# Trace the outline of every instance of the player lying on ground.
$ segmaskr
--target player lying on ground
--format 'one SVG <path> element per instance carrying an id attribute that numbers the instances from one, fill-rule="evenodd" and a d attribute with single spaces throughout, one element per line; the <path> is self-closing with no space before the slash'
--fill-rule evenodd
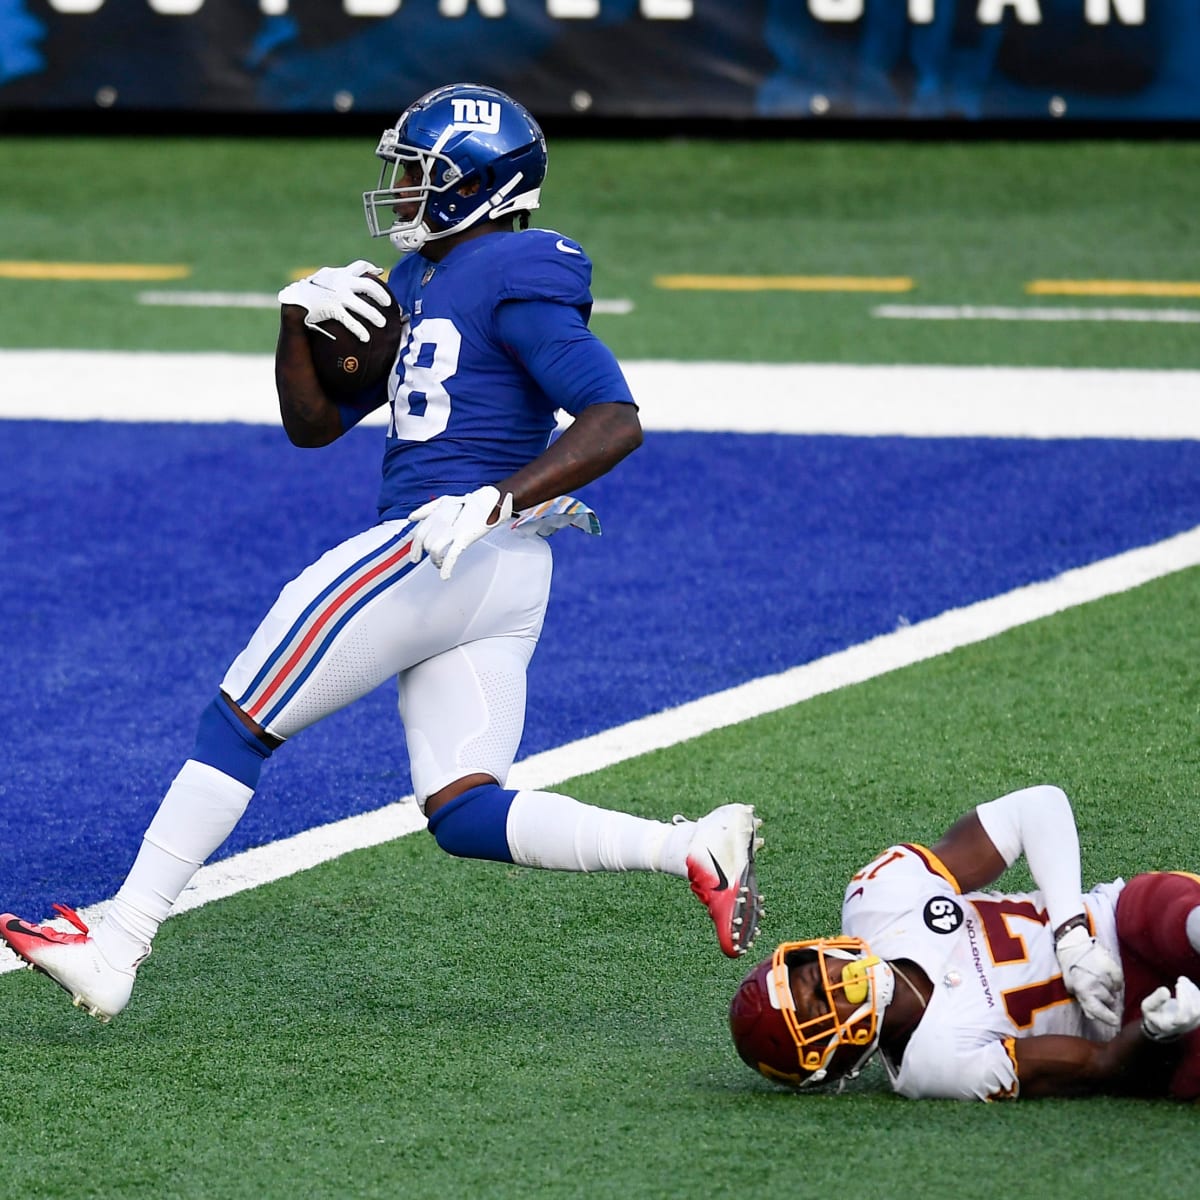
<path id="1" fill-rule="evenodd" d="M 732 1001 L 729 1024 L 742 1060 L 769 1077 L 801 1089 L 853 1077 L 878 1050 L 894 1090 L 907 1097 L 1002 1099 L 1105 1092 L 1194 1099 L 1200 1087 L 1200 877 L 1160 871 L 1100 885 L 1081 895 L 1079 843 L 1070 802 L 1062 789 L 1043 785 L 1008 794 L 965 815 L 930 849 L 914 844 L 893 845 L 851 878 L 843 899 L 841 937 L 784 943 L 748 974 Z M 1014 895 L 982 891 L 1023 853 L 1038 891 Z"/>
<path id="2" fill-rule="evenodd" d="M 528 228 L 528 213 L 537 207 L 547 162 L 543 133 L 526 109 L 495 89 L 460 83 L 430 93 L 410 106 L 379 143 L 380 187 L 364 195 L 369 229 L 404 253 L 382 286 L 369 262 L 323 270 L 284 289 L 275 373 L 284 428 L 297 445 L 323 447 L 375 408 L 390 406 L 377 524 L 326 553 L 286 586 L 226 675 L 199 725 L 194 751 L 171 785 L 148 829 L 131 871 L 96 930 L 65 933 L 4 914 L 0 934 L 26 962 L 50 976 L 93 1016 L 106 1020 L 123 1009 L 156 931 L 197 869 L 228 838 L 254 793 L 265 760 L 287 739 L 396 676 L 415 793 L 440 848 L 455 855 L 573 871 L 659 871 L 687 879 L 713 919 L 722 951 L 735 957 L 751 946 L 761 913 L 754 868 L 757 819 L 750 804 L 727 804 L 696 821 L 660 822 L 586 805 L 564 795 L 504 788 L 524 728 L 527 668 L 541 631 L 552 576 L 548 534 L 568 524 L 598 533 L 595 514 L 566 494 L 610 470 L 642 442 L 638 411 L 615 357 L 589 330 L 591 265 L 581 246 L 556 232 Z M 337 321 L 365 342 L 386 318 L 372 302 L 398 305 L 408 324 L 388 376 L 350 396 L 329 396 L 318 379 L 309 342 L 322 322 Z M 551 444 L 560 408 L 575 421 Z"/>

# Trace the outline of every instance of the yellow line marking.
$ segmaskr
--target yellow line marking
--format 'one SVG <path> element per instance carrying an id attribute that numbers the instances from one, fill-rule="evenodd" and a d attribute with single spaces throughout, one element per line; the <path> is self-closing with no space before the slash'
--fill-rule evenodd
<path id="1" fill-rule="evenodd" d="M 0 278 L 40 280 L 140 281 L 180 279 L 190 275 L 191 269 L 189 265 L 175 264 L 72 263 L 68 262 L 0 261 Z"/>
<path id="2" fill-rule="evenodd" d="M 1200 297 L 1200 282 L 1174 281 L 1086 280 L 1036 280 L 1027 284 L 1025 289 L 1028 294 L 1037 295 L 1188 297 Z"/>
<path id="3" fill-rule="evenodd" d="M 914 289 L 914 280 L 909 277 L 809 276 L 733 276 L 711 275 L 669 275 L 654 277 L 656 287 L 673 290 L 757 291 L 794 291 L 817 292 L 839 291 L 854 292 L 906 292 Z"/>

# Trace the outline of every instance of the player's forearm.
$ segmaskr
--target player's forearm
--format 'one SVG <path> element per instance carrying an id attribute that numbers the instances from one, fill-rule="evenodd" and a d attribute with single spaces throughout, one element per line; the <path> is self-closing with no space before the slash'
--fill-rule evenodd
<path id="1" fill-rule="evenodd" d="M 986 831 L 1009 866 L 1023 853 L 1035 884 L 1043 893 L 1051 926 L 1056 929 L 1064 922 L 1082 912 L 1080 851 L 1077 831 L 1070 801 L 1061 788 L 1045 785 L 1022 789 L 980 806 L 976 810 Z"/>
<path id="2" fill-rule="evenodd" d="M 591 405 L 535 460 L 496 485 L 501 494 L 512 492 L 514 509 L 518 510 L 570 492 L 591 482 L 607 472 L 642 443 L 642 431 L 635 406 L 623 403 Z"/>
<path id="3" fill-rule="evenodd" d="M 336 404 L 325 394 L 316 377 L 304 323 L 304 310 L 295 306 L 285 306 L 281 311 L 280 328 L 275 357 L 275 377 L 283 428 L 294 445 L 305 447 L 325 446 L 343 433 L 341 417 Z"/>
<path id="4" fill-rule="evenodd" d="M 1104 1043 L 1078 1037 L 1048 1036 L 1017 1040 L 1016 1051 L 1021 1098 L 1032 1098 L 1099 1093 L 1145 1093 L 1150 1082 L 1161 1078 L 1178 1057 L 1180 1042 L 1154 1042 L 1143 1033 L 1140 1020 L 1125 1025 L 1116 1037 Z"/>

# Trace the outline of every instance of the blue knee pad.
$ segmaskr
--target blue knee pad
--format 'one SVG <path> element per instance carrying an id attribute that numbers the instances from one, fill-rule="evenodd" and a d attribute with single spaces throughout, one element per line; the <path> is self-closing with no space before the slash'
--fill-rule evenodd
<path id="1" fill-rule="evenodd" d="M 440 808 L 429 818 L 428 827 L 442 849 L 455 856 L 510 863 L 514 861 L 509 849 L 506 830 L 508 812 L 517 793 L 491 783 L 467 790 Z"/>
<path id="2" fill-rule="evenodd" d="M 252 789 L 256 789 L 264 760 L 272 753 L 273 747 L 246 728 L 232 710 L 224 697 L 219 695 L 204 711 L 200 718 L 195 746 L 192 757 L 230 776 Z"/>

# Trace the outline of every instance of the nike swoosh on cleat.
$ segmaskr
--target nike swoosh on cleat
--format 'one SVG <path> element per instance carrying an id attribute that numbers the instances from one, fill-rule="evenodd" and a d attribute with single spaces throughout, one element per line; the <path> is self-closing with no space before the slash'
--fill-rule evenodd
<path id="1" fill-rule="evenodd" d="M 11 932 L 18 933 L 24 936 L 31 937 L 36 937 L 48 942 L 53 941 L 36 927 L 27 925 L 18 919 L 13 919 L 6 923 L 5 929 Z"/>
<path id="2" fill-rule="evenodd" d="M 729 885 L 728 879 L 723 870 L 721 865 L 716 858 L 710 849 L 710 858 L 716 871 L 719 883 L 716 891 L 722 891 L 728 889 Z"/>

